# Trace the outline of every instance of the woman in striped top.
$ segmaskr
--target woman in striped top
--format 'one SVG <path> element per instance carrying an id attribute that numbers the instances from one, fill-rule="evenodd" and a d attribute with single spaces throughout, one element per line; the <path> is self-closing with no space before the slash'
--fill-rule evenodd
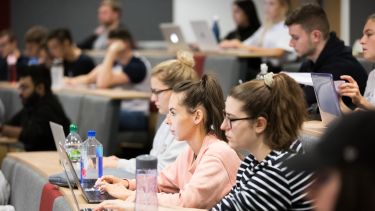
<path id="1" fill-rule="evenodd" d="M 225 117 L 221 127 L 224 131 L 231 147 L 239 151 L 246 151 L 251 152 L 241 164 L 237 174 L 236 184 L 231 190 L 212 210 L 312 210 L 312 202 L 305 199 L 305 190 L 311 185 L 311 175 L 307 173 L 291 171 L 283 165 L 284 161 L 302 152 L 301 144 L 297 139 L 298 134 L 306 115 L 303 93 L 298 84 L 284 73 L 276 74 L 268 73 L 263 80 L 255 80 L 234 87 L 227 99 L 224 113 Z"/>

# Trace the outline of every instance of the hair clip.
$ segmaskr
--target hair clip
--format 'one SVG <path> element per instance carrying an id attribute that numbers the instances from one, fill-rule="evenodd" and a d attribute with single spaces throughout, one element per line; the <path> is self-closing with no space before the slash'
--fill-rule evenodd
<path id="1" fill-rule="evenodd" d="M 274 76 L 273 72 L 269 72 L 271 73 L 266 73 L 268 74 L 264 75 L 264 82 L 267 87 L 272 88 L 273 84 L 273 76 Z"/>

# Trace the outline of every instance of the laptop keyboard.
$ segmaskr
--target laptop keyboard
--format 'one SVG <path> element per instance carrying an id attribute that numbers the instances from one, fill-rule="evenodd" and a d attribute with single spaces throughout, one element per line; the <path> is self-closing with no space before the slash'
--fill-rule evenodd
<path id="1" fill-rule="evenodd" d="M 89 199 L 90 200 L 101 201 L 109 199 L 113 199 L 115 198 L 111 196 L 106 192 L 102 193 L 99 191 L 85 191 L 87 196 Z"/>

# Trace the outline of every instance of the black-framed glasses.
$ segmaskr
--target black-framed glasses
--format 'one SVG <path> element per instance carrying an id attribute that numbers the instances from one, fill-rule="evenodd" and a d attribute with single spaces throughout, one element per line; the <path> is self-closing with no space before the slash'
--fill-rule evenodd
<path id="1" fill-rule="evenodd" d="M 172 88 L 168 88 L 166 89 L 159 90 L 153 89 L 151 89 L 151 93 L 155 95 L 158 95 L 163 92 L 167 91 L 172 90 Z"/>
<path id="2" fill-rule="evenodd" d="M 232 129 L 232 122 L 243 120 L 249 120 L 254 119 L 254 117 L 250 117 L 236 118 L 230 118 L 226 112 L 224 110 L 223 112 L 224 116 L 224 120 L 228 122 L 230 129 Z"/>

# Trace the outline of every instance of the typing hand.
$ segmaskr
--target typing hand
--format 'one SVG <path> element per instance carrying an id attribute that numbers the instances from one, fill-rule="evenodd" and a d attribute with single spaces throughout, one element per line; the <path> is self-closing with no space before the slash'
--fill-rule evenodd
<path id="1" fill-rule="evenodd" d="M 95 186 L 95 187 L 99 187 L 100 185 L 107 184 L 120 184 L 125 185 L 125 184 L 127 181 L 126 182 L 122 179 L 114 176 L 112 175 L 107 175 L 103 176 L 96 181 Z"/>
<path id="2" fill-rule="evenodd" d="M 127 202 L 120 200 L 105 200 L 97 206 L 94 210 L 95 211 L 103 211 L 107 209 L 109 209 L 119 211 L 123 211 L 134 210 L 134 204 L 132 203 Z"/>
<path id="3" fill-rule="evenodd" d="M 126 188 L 121 184 L 117 183 L 118 184 L 112 184 L 106 183 L 99 186 L 99 191 L 102 192 L 106 192 L 110 195 L 116 198 L 126 200 L 129 196 L 134 195 L 134 191 L 129 190 Z"/>

